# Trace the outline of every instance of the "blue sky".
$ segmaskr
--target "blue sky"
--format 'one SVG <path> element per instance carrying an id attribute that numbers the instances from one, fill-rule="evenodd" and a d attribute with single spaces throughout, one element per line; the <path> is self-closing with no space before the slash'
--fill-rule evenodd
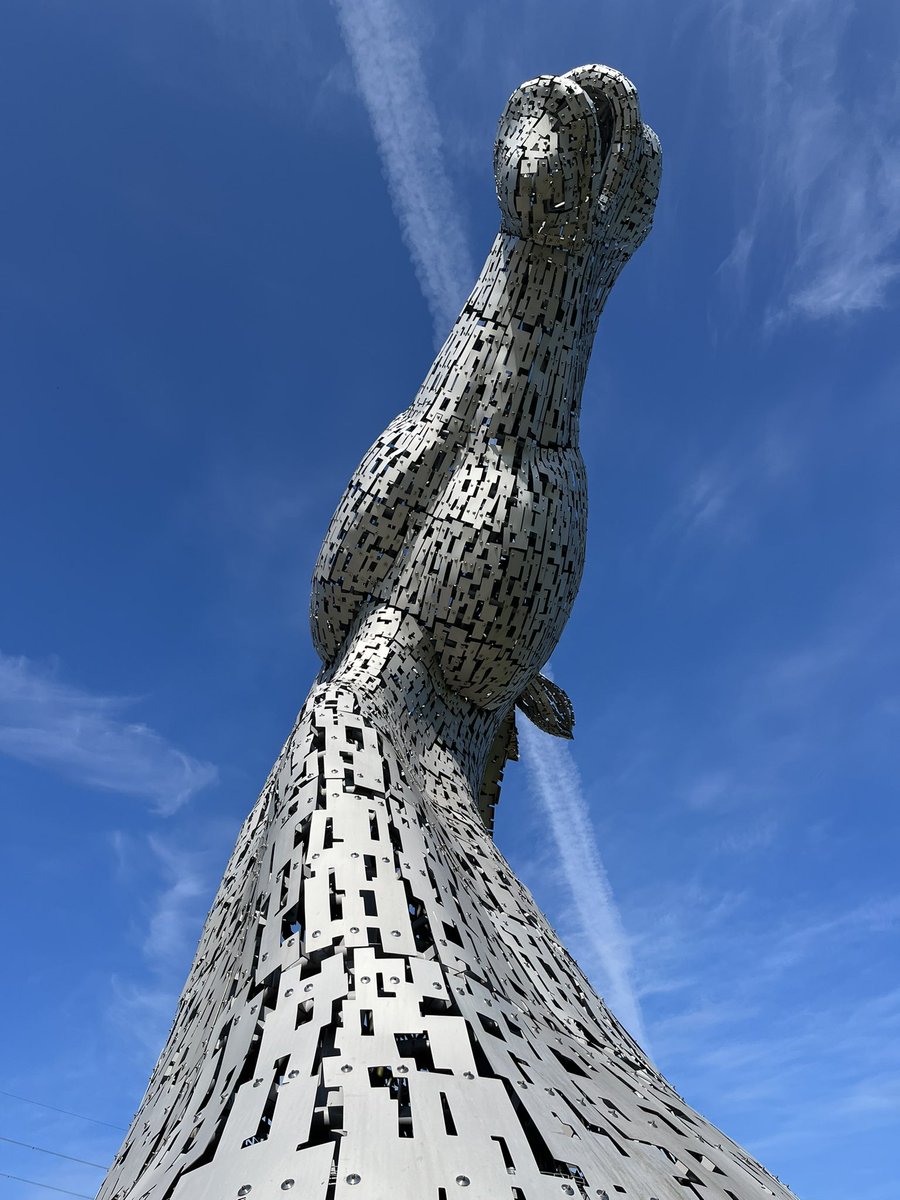
<path id="1" fill-rule="evenodd" d="M 229 849 L 317 668 L 307 633 L 308 580 L 325 524 L 360 453 L 414 393 L 498 226 L 490 169 L 493 129 L 508 93 L 524 79 L 600 60 L 630 74 L 664 146 L 665 170 L 655 230 L 618 282 L 603 319 L 585 394 L 583 445 L 592 491 L 587 576 L 552 670 L 576 703 L 572 751 L 529 736 L 524 762 L 507 773 L 497 840 L 591 976 L 688 1100 L 744 1144 L 806 1200 L 897 1200 L 900 1085 L 900 985 L 897 782 L 900 775 L 900 529 L 898 300 L 900 296 L 900 10 L 886 2 L 662 0 L 458 3 L 279 0 L 5 0 L 0 55 L 2 452 L 0 550 L 0 778 L 7 829 L 0 851 L 6 979 L 0 1028 L 0 1136 L 103 1164 L 114 1154 L 120 1132 L 11 1098 L 8 1092 L 125 1127 L 142 1093 Z M 35 1200 L 51 1195 L 5 1174 L 92 1194 L 100 1171 L 0 1141 L 0 1200 Z"/>

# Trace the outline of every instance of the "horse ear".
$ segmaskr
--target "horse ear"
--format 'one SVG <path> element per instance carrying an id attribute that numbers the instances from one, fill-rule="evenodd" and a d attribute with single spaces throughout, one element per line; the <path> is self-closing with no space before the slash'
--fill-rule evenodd
<path id="1" fill-rule="evenodd" d="M 561 78 L 576 82 L 590 97 L 594 105 L 602 146 L 601 166 L 599 170 L 600 206 L 603 211 L 603 240 L 626 248 L 626 259 L 636 250 L 649 232 L 659 190 L 662 163 L 659 140 L 653 130 L 642 122 L 636 88 L 626 76 L 606 66 L 586 65 L 571 71 Z"/>
<path id="2" fill-rule="evenodd" d="M 556 684 L 542 675 L 538 675 L 525 689 L 518 699 L 516 705 L 530 721 L 549 734 L 572 740 L 575 720 L 573 706 L 567 694 Z"/>
<path id="3" fill-rule="evenodd" d="M 592 188 L 600 166 L 601 139 L 593 101 L 577 82 L 567 77 L 544 76 L 521 85 L 510 98 L 500 119 L 494 150 L 495 183 L 504 232 L 545 244 L 578 249 L 592 238 L 598 196 Z"/>

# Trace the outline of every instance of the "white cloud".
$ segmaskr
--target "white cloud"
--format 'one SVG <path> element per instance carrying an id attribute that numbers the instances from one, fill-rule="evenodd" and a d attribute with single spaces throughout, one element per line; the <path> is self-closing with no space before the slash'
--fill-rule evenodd
<path id="1" fill-rule="evenodd" d="M 112 1003 L 108 1015 L 113 1025 L 126 1032 L 141 1060 L 159 1051 L 177 1001 L 178 993 L 199 937 L 201 925 L 213 897 L 215 879 L 220 867 L 215 850 L 223 832 L 218 823 L 206 821 L 190 838 L 191 843 L 205 847 L 198 851 L 186 851 L 176 837 L 151 836 L 140 840 L 119 835 L 123 854 L 132 862 L 139 857 L 154 870 L 153 885 L 141 888 L 149 895 L 146 904 L 142 904 L 139 929 L 140 965 L 129 977 L 114 976 L 111 982 Z"/>
<path id="2" fill-rule="evenodd" d="M 890 955 L 900 909 L 900 897 L 888 895 L 847 906 L 785 908 L 780 897 L 722 895 L 717 907 L 714 893 L 692 891 L 681 883 L 665 886 L 655 879 L 638 922 L 646 932 L 637 957 L 646 970 L 676 979 L 678 987 L 657 987 L 651 977 L 643 991 L 654 1014 L 653 1031 L 663 1069 L 677 1077 L 690 1103 L 716 1108 L 712 1115 L 773 1164 L 798 1142 L 820 1142 L 823 1129 L 851 1144 L 855 1132 L 869 1134 L 896 1121 L 898 1094 L 897 1032 L 900 1027 L 900 989 L 884 989 L 883 972 L 866 968 Z"/>
<path id="3" fill-rule="evenodd" d="M 118 1035 L 120 1055 L 133 1058 L 135 1083 L 145 1079 L 166 1040 L 167 1031 L 172 1022 L 178 998 L 178 991 L 173 979 L 157 981 L 145 977 L 125 979 L 115 975 L 111 978 L 107 1019 L 111 1027 Z"/>
<path id="4" fill-rule="evenodd" d="M 182 752 L 144 724 L 127 722 L 122 714 L 132 701 L 126 698 L 97 695 L 63 682 L 28 659 L 0 654 L 0 752 L 16 759 L 54 771 L 82 785 L 150 800 L 159 813 L 170 814 L 187 802 L 194 793 L 216 780 L 216 768 Z"/>
<path id="5" fill-rule="evenodd" d="M 688 480 L 674 514 L 674 521 L 688 533 L 712 525 L 721 526 L 722 517 L 728 510 L 735 492 L 739 489 L 739 474 L 734 463 L 724 460 L 707 462 Z"/>
<path id="6" fill-rule="evenodd" d="M 347 0 L 334 0 L 344 40 L 351 59 L 360 92 L 369 114 L 394 208 L 422 292 L 432 317 L 437 341 L 443 341 L 476 278 L 465 233 L 446 168 L 443 135 L 430 95 L 417 43 L 409 28 L 416 15 L 396 0 L 366 0 L 365 4 Z M 362 187 L 360 219 L 365 219 Z"/>
<path id="7" fill-rule="evenodd" d="M 668 544 L 673 537 L 692 538 L 713 535 L 720 544 L 741 544 L 752 534 L 762 518 L 775 505 L 784 503 L 791 490 L 804 487 L 808 478 L 809 459 L 815 453 L 825 453 L 821 446 L 825 434 L 820 434 L 815 446 L 807 425 L 808 417 L 800 401 L 784 403 L 753 425 L 749 416 L 736 423 L 734 431 L 724 443 L 702 461 L 694 461 L 682 467 L 677 497 L 670 511 L 660 522 L 656 537 Z M 823 399 L 820 403 L 821 422 L 831 418 L 831 410 Z"/>
<path id="8" fill-rule="evenodd" d="M 722 269 L 723 277 L 742 289 L 751 256 L 760 270 L 770 270 L 775 254 L 763 241 L 764 228 L 784 217 L 790 257 L 782 280 L 770 279 L 769 327 L 794 318 L 818 319 L 845 316 L 884 306 L 891 286 L 900 273 L 900 124 L 896 76 L 890 71 L 863 71 L 851 56 L 852 39 L 846 36 L 854 7 L 835 0 L 775 0 L 762 4 L 738 0 L 732 7 L 730 72 L 737 109 L 746 122 L 740 141 L 753 155 L 751 183 L 744 188 L 752 211 L 741 216 L 742 226 Z"/>
<path id="9" fill-rule="evenodd" d="M 156 969 L 164 970 L 174 964 L 179 965 L 188 957 L 197 940 L 197 925 L 200 916 L 211 900 L 210 873 L 205 854 L 190 853 L 159 837 L 151 837 L 148 842 L 162 869 L 166 884 L 158 897 L 155 908 L 148 922 L 143 951 L 148 963 Z"/>
<path id="10" fill-rule="evenodd" d="M 757 970 L 775 974 L 792 968 L 809 955 L 821 952 L 823 946 L 834 945 L 841 939 L 857 939 L 889 932 L 900 920 L 900 895 L 867 900 L 847 910 L 820 914 L 807 914 L 801 919 L 789 916 L 774 936 L 767 930 L 764 945 L 758 947 Z"/>
<path id="11" fill-rule="evenodd" d="M 521 720 L 520 737 L 524 759 L 536 795 L 542 806 L 572 900 L 582 940 L 592 958 L 586 968 L 603 992 L 612 1011 L 649 1054 L 648 1044 L 638 1001 L 632 981 L 632 957 L 630 943 L 622 924 L 606 871 L 595 840 L 578 770 L 567 745 L 546 735 L 529 723 Z"/>
<path id="12" fill-rule="evenodd" d="M 890 709 L 896 688 L 899 636 L 897 616 L 898 573 L 892 568 L 864 575 L 823 614 L 810 614 L 804 637 L 787 645 L 763 645 L 750 651 L 725 652 L 703 698 L 706 706 L 692 728 L 682 727 L 677 716 L 668 711 L 655 732 L 659 752 L 651 769 L 667 777 L 672 796 L 682 802 L 691 822 L 702 816 L 711 839 L 708 849 L 718 852 L 744 853 L 769 847 L 785 822 L 794 822 L 813 797 L 819 796 L 823 817 L 835 818 L 840 795 L 830 791 L 849 769 L 855 779 L 862 763 L 875 764 L 890 778 L 898 766 L 896 731 Z"/>

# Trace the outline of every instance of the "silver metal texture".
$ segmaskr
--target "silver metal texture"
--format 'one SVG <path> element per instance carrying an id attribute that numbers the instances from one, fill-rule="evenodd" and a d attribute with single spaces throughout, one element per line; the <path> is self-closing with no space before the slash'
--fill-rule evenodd
<path id="1" fill-rule="evenodd" d="M 615 278 L 650 229 L 660 174 L 659 141 L 641 120 L 635 88 L 622 75 L 603 66 L 527 82 L 513 94 L 500 121 L 494 158 L 502 226 L 473 291 L 416 397 L 363 457 L 329 526 L 312 581 L 312 636 L 324 666 L 239 838 L 204 929 L 171 1031 L 139 1110 L 100 1194 L 103 1200 L 270 1200 L 285 1192 L 304 1200 L 488 1200 L 541 1200 L 569 1196 L 630 1200 L 785 1200 L 791 1195 L 756 1162 L 683 1102 L 599 998 L 498 851 L 490 835 L 504 762 L 515 755 L 515 707 L 553 735 L 571 737 L 574 716 L 564 692 L 539 674 L 566 623 L 582 574 L 586 512 L 585 472 L 577 444 L 579 403 L 598 318 Z"/>

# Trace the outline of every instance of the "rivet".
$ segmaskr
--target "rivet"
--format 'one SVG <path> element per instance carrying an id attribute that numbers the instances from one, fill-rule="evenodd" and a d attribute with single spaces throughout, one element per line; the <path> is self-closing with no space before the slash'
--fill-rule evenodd
<path id="1" fill-rule="evenodd" d="M 361 1178 L 359 1174 L 351 1173 L 346 1176 L 346 1180 L 347 1184 L 352 1185 L 356 1185 L 361 1182 Z"/>
<path id="2" fill-rule="evenodd" d="M 284 992 L 285 997 L 289 997 L 293 995 L 294 988 L 289 988 Z"/>
<path id="3" fill-rule="evenodd" d="M 468 1187 L 471 1182 L 468 1176 L 460 1174 L 456 1178 L 456 1182 L 459 1186 L 464 1187 Z"/>
<path id="4" fill-rule="evenodd" d="M 371 982 L 371 978 L 368 976 L 362 976 L 360 980 L 360 984 L 368 984 Z"/>
<path id="5" fill-rule="evenodd" d="M 247 1184 L 240 1187 L 237 1192 L 237 1197 L 243 1197 L 249 1194 L 252 1189 L 252 1185 Z"/>
<path id="6" fill-rule="evenodd" d="M 401 936 L 401 932 L 398 930 L 391 930 L 391 936 L 399 938 Z"/>
<path id="7" fill-rule="evenodd" d="M 291 1189 L 294 1185 L 295 1181 L 291 1178 L 284 1180 L 281 1184 L 281 1190 L 287 1190 Z"/>

